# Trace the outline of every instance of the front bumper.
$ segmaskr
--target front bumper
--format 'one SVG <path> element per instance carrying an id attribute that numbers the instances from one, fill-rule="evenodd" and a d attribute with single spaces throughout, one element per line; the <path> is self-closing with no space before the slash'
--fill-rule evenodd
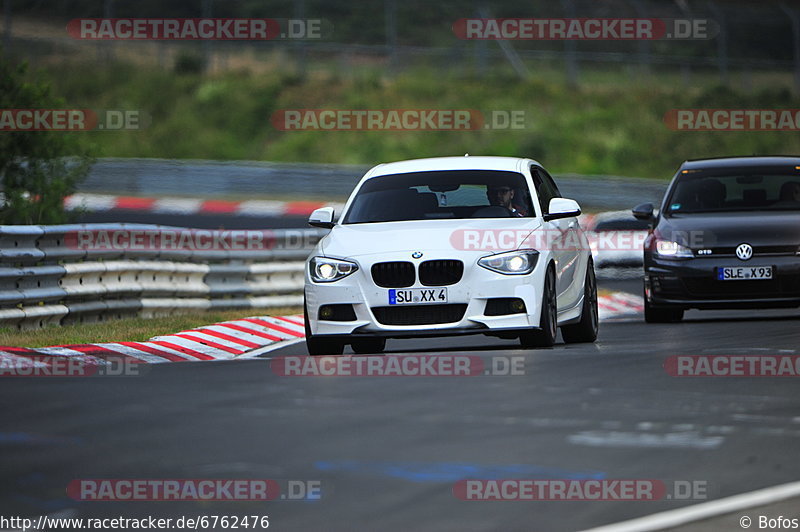
<path id="1" fill-rule="evenodd" d="M 800 306 L 800 256 L 758 256 L 744 262 L 735 257 L 699 257 L 681 260 L 662 259 L 646 252 L 644 259 L 645 267 L 645 296 L 652 307 L 667 307 L 691 309 L 784 308 Z M 754 267 L 771 266 L 773 270 L 773 280 L 718 281 L 716 275 L 718 267 Z"/>
<path id="2" fill-rule="evenodd" d="M 503 275 L 476 265 L 480 255 L 454 257 L 450 254 L 442 255 L 427 251 L 424 260 L 447 259 L 456 258 L 464 262 L 464 274 L 459 282 L 443 287 L 447 289 L 447 305 L 463 305 L 465 309 L 455 321 L 417 325 L 387 325 L 376 318 L 376 307 L 389 307 L 388 289 L 377 286 L 371 277 L 371 266 L 378 262 L 409 261 L 410 253 L 385 254 L 347 259 L 357 262 L 359 269 L 351 275 L 333 283 L 316 283 L 311 280 L 306 267 L 305 300 L 311 334 L 315 336 L 376 336 L 396 338 L 428 337 L 485 333 L 511 336 L 520 331 L 538 326 L 546 265 L 545 257 L 540 256 L 534 271 L 526 275 Z M 494 315 L 486 315 L 487 301 L 496 298 L 519 298 L 525 303 L 525 313 Z M 319 310 L 322 305 L 351 305 L 356 319 L 351 321 L 333 321 L 320 319 Z M 426 313 L 425 304 L 415 305 L 399 305 L 391 307 L 415 308 Z M 421 285 L 418 277 L 415 284 L 408 288 L 435 288 Z"/>

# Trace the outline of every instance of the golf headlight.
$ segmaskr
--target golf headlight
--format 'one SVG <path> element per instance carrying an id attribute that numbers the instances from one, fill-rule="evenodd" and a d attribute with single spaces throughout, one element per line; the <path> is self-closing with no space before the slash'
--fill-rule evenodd
<path id="1" fill-rule="evenodd" d="M 506 252 L 492 255 L 481 258 L 477 263 L 484 268 L 503 274 L 510 275 L 523 275 L 531 273 L 537 264 L 539 252 L 535 250 L 518 250 L 520 251 Z"/>
<path id="2" fill-rule="evenodd" d="M 357 270 L 358 266 L 353 262 L 322 257 L 313 257 L 309 263 L 309 270 L 311 278 L 314 282 L 324 283 L 337 281 L 351 274 Z"/>
<path id="3" fill-rule="evenodd" d="M 657 255 L 666 258 L 693 258 L 694 256 L 692 250 L 676 242 L 667 240 L 656 239 L 654 243 L 654 248 Z"/>

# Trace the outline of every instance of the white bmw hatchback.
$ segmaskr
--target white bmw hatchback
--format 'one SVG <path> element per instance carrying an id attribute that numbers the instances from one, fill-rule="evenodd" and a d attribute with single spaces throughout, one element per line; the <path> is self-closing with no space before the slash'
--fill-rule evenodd
<path id="1" fill-rule="evenodd" d="M 595 341 L 598 329 L 597 291 L 589 244 L 578 223 L 579 207 L 575 201 L 562 198 L 555 183 L 538 162 L 529 159 L 467 156 L 412 160 L 378 165 L 367 172 L 353 191 L 337 222 L 332 208 L 317 209 L 308 220 L 311 225 L 331 229 L 310 254 L 305 273 L 305 322 L 307 347 L 310 355 L 341 354 L 348 343 L 356 353 L 382 353 L 387 338 L 430 337 L 479 333 L 504 338 L 519 338 L 523 347 L 550 347 L 555 343 L 559 326 L 565 343 Z"/>

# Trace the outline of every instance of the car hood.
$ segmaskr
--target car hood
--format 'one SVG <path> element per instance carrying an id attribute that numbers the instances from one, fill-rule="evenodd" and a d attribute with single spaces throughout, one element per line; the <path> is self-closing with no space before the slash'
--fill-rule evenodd
<path id="1" fill-rule="evenodd" d="M 516 243 L 541 226 L 543 222 L 538 218 L 503 218 L 497 219 L 427 220 L 338 225 L 333 228 L 327 236 L 320 241 L 319 248 L 325 256 L 345 258 L 394 252 L 434 251 L 463 252 L 475 251 L 483 254 L 516 249 Z M 496 247 L 486 247 L 470 246 L 470 242 L 475 242 L 474 234 L 484 235 L 490 231 L 494 237 L 504 235 L 510 238 L 495 238 L 499 241 Z M 513 233 L 514 244 L 510 246 L 502 246 L 511 241 L 509 233 Z M 474 237 L 465 244 L 464 234 Z"/>
<path id="2" fill-rule="evenodd" d="M 661 219 L 657 229 L 663 238 L 671 238 L 685 245 L 688 243 L 692 248 L 717 247 L 734 247 L 746 242 L 754 245 L 765 246 L 777 246 L 800 245 L 800 212 L 762 212 L 751 212 L 680 215 Z"/>

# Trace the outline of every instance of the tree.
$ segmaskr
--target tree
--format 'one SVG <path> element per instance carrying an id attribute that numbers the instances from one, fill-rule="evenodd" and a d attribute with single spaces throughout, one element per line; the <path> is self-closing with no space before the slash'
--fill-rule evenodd
<path id="1" fill-rule="evenodd" d="M 54 224 L 68 222 L 68 213 L 64 210 L 63 201 L 65 197 L 75 192 L 77 186 L 86 176 L 93 161 L 80 141 L 79 132 L 61 131 L 0 131 L 0 186 L 3 197 L 0 201 L 0 224 Z M 64 102 L 51 94 L 50 85 L 40 82 L 29 82 L 25 80 L 27 64 L 13 65 L 7 57 L 0 57 L 0 111 L 11 109 L 64 109 Z"/>

